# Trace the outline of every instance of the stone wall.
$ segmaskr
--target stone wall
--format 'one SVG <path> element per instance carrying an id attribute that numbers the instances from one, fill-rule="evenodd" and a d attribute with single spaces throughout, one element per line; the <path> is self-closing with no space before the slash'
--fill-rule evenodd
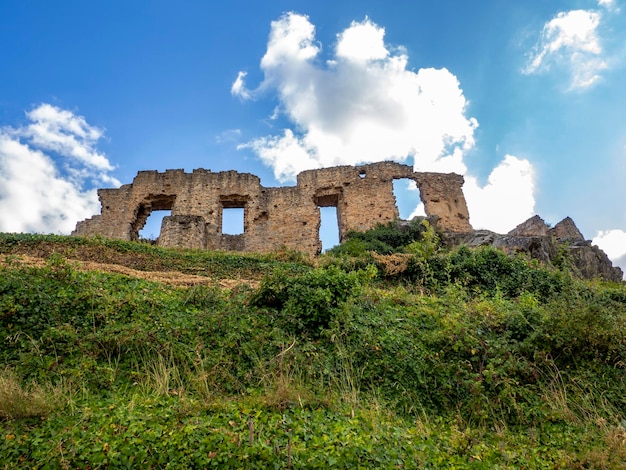
<path id="1" fill-rule="evenodd" d="M 164 218 L 158 242 L 162 246 L 168 246 L 262 252 L 283 247 L 316 254 L 321 251 L 319 232 L 321 221 L 319 207 L 336 206 L 340 241 L 349 230 L 367 230 L 378 224 L 396 220 L 399 216 L 393 191 L 393 180 L 406 178 L 416 182 L 427 215 L 437 217 L 439 229 L 449 232 L 466 233 L 472 231 L 465 199 L 462 191 L 463 177 L 455 174 L 421 173 L 413 171 L 412 167 L 392 162 L 383 162 L 355 167 L 344 166 L 304 171 L 297 176 L 297 186 L 277 187 L 262 187 L 258 177 L 251 174 L 232 171 L 214 173 L 208 170 L 198 169 L 186 174 L 183 170 L 168 170 L 163 173 L 152 171 L 140 171 L 131 183 L 116 189 L 100 189 L 101 214 L 78 223 L 73 235 L 96 235 L 134 241 L 153 210 L 171 210 L 171 216 Z M 244 232 L 239 235 L 222 234 L 222 218 L 224 209 L 241 208 L 244 213 Z"/>

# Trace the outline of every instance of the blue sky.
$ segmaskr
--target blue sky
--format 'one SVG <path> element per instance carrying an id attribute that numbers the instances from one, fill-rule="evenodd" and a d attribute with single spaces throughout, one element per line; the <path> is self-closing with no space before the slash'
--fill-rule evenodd
<path id="1" fill-rule="evenodd" d="M 624 0 L 438 1 L 241 1 L 220 2 L 110 1 L 104 2 L 2 0 L 0 10 L 0 230 L 69 233 L 77 221 L 100 212 L 94 189 L 129 183 L 139 170 L 172 168 L 226 170 L 255 173 L 266 187 L 293 183 L 296 172 L 310 168 L 394 159 L 424 171 L 453 171 L 463 174 L 472 226 L 506 232 L 536 213 L 552 225 L 570 215 L 587 238 L 600 245 L 616 263 L 626 266 L 626 16 Z M 415 190 L 397 192 L 405 216 L 413 212 Z"/>

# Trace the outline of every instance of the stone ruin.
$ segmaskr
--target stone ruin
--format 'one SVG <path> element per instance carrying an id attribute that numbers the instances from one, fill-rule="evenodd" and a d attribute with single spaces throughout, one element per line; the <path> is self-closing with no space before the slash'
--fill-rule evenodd
<path id="1" fill-rule="evenodd" d="M 291 249 L 315 255 L 321 253 L 322 245 L 319 234 L 321 223 L 320 207 L 336 207 L 340 242 L 350 230 L 363 231 L 400 219 L 393 188 L 393 180 L 406 179 L 416 182 L 428 218 L 444 236 L 449 246 L 464 243 L 471 246 L 492 245 L 510 252 L 524 252 L 542 261 L 551 262 L 559 255 L 559 246 L 567 246 L 582 277 L 598 277 L 618 281 L 622 280 L 622 270 L 614 267 L 604 252 L 585 240 L 569 217 L 551 229 L 537 216 L 525 222 L 505 236 L 484 230 L 475 231 L 470 224 L 468 211 L 462 188 L 464 181 L 461 175 L 423 172 L 415 172 L 411 166 L 388 161 L 358 166 L 342 166 L 304 171 L 297 175 L 297 186 L 263 187 L 258 176 L 235 171 L 215 172 L 199 168 L 188 174 L 182 170 L 140 171 L 132 182 L 117 189 L 99 189 L 101 213 L 78 223 L 72 235 L 85 236 L 96 235 L 125 240 L 138 240 L 140 231 L 153 211 L 170 210 L 172 215 L 164 217 L 157 242 L 159 246 L 250 252 L 266 252 L 281 249 Z M 234 208 L 243 210 L 243 233 L 235 235 L 223 233 L 223 211 Z"/>
<path id="2" fill-rule="evenodd" d="M 397 179 L 411 179 L 417 184 L 427 215 L 438 217 L 438 226 L 444 231 L 467 232 L 472 230 L 465 199 L 462 191 L 463 177 L 455 174 L 424 173 L 414 172 L 412 167 L 392 162 L 385 162 L 359 166 L 342 166 L 300 172 L 296 186 L 264 187 L 256 175 L 234 171 L 217 172 L 201 169 L 186 174 L 184 170 L 140 171 L 131 183 L 116 189 L 100 189 L 98 193 L 102 208 L 101 214 L 78 223 L 72 235 L 96 235 L 125 240 L 136 240 L 152 210 L 171 210 L 171 216 L 164 217 L 157 243 L 161 246 L 255 252 L 264 252 L 285 248 L 318 255 L 322 248 L 319 233 L 321 222 L 320 207 L 336 207 L 340 242 L 350 230 L 363 231 L 399 218 L 392 182 Z M 231 208 L 243 208 L 243 234 L 229 235 L 222 232 L 223 211 Z"/>

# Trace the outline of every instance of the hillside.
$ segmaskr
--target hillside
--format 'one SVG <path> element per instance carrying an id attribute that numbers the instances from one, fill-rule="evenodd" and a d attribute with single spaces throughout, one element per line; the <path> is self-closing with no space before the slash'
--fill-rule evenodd
<path id="1" fill-rule="evenodd" d="M 297 253 L 245 254 L 157 248 L 151 245 L 94 238 L 0 234 L 0 425 L 0 468 L 499 468 L 626 468 L 626 288 L 624 284 L 577 279 L 565 255 L 554 267 L 492 249 L 443 248 L 429 226 L 400 234 L 382 228 L 372 235 L 355 235 L 340 247 L 316 259 Z"/>

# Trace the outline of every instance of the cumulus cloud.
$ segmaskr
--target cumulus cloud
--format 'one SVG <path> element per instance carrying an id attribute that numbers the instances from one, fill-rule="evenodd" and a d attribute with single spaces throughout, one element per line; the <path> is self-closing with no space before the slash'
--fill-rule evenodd
<path id="1" fill-rule="evenodd" d="M 626 255 L 626 232 L 618 229 L 612 229 L 614 230 L 598 231 L 592 242 L 594 244 L 598 246 L 612 259 L 617 259 Z"/>
<path id="2" fill-rule="evenodd" d="M 626 231 L 618 229 L 611 229 L 613 230 L 598 231 L 595 237 L 593 238 L 592 243 L 602 249 L 616 266 L 620 267 L 626 275 Z"/>
<path id="3" fill-rule="evenodd" d="M 385 30 L 366 19 L 363 23 L 353 21 L 350 27 L 338 35 L 338 41 L 336 49 L 336 55 L 349 61 L 367 61 L 386 58 L 389 54 L 384 42 L 384 38 Z"/>
<path id="4" fill-rule="evenodd" d="M 418 167 L 463 172 L 462 154 L 474 145 L 473 134 L 477 124 L 476 120 L 465 116 L 467 102 L 455 76 L 445 69 L 421 69 L 417 73 L 407 69 L 407 55 L 392 54 L 384 43 L 384 30 L 368 19 L 360 23 L 354 22 L 338 36 L 333 59 L 321 66 L 318 59 L 322 47 L 315 41 L 315 29 L 307 17 L 290 13 L 273 22 L 266 52 L 260 64 L 266 78 L 256 90 L 248 90 L 242 82 L 244 76 L 241 72 L 233 85 L 239 96 L 256 96 L 270 89 L 277 92 L 281 104 L 280 108 L 294 125 L 295 130 L 285 129 L 282 134 L 260 138 L 243 145 L 254 150 L 265 163 L 273 167 L 276 178 L 282 181 L 293 180 L 301 170 L 343 164 L 355 164 L 391 159 L 401 161 L 414 157 Z"/>
<path id="5" fill-rule="evenodd" d="M 534 208 L 532 168 L 528 161 L 509 156 L 494 171 L 486 187 L 482 188 L 468 175 L 464 159 L 475 144 L 474 133 L 479 124 L 475 118 L 467 116 L 468 102 L 455 75 L 446 69 L 423 68 L 416 71 L 408 68 L 408 57 L 404 48 L 387 46 L 384 39 L 386 31 L 368 18 L 354 23 L 338 34 L 330 59 L 322 60 L 322 46 L 315 36 L 315 27 L 306 16 L 289 12 L 272 23 L 266 52 L 261 61 L 264 79 L 255 89 L 248 89 L 245 83 L 245 72 L 240 72 L 232 86 L 232 94 L 242 97 L 257 98 L 274 92 L 280 100 L 275 112 L 281 112 L 293 126 L 277 134 L 261 137 L 239 146 L 250 149 L 267 165 L 273 168 L 275 177 L 280 181 L 293 181 L 298 173 L 304 170 L 339 165 L 352 165 L 388 160 L 403 162 L 412 160 L 416 171 L 454 172 L 465 175 L 470 189 L 466 196 L 471 207 L 472 224 L 475 219 L 480 227 L 496 229 L 501 226 L 509 227 L 509 219 L 515 219 L 515 225 L 529 216 L 528 212 Z M 500 208 L 504 197 L 510 197 L 508 212 Z M 510 209 L 513 202 L 519 206 L 519 212 Z"/>
<path id="6" fill-rule="evenodd" d="M 552 66 L 566 69 L 571 77 L 570 89 L 583 89 L 588 88 L 598 82 L 601 78 L 600 72 L 608 68 L 607 60 L 603 57 L 603 50 L 598 32 L 603 15 L 598 11 L 588 10 L 573 10 L 565 12 L 560 12 L 551 20 L 544 25 L 541 36 L 532 53 L 528 65 L 523 71 L 528 74 L 539 73 L 549 70 Z M 601 0 L 600 5 L 611 7 L 614 2 Z"/>
<path id="7" fill-rule="evenodd" d="M 472 225 L 476 228 L 486 228 L 501 233 L 506 233 L 522 222 L 535 214 L 534 185 L 534 169 L 529 161 L 508 154 L 503 161 L 490 173 L 486 187 L 480 187 L 475 177 L 469 175 L 465 177 L 464 193 L 466 197 Z"/>
<path id="8" fill-rule="evenodd" d="M 5 127 L 0 129 L 0 231 L 13 232 L 69 233 L 78 221 L 99 211 L 99 203 L 94 186 L 103 185 L 119 186 L 120 182 L 109 174 L 114 169 L 105 155 L 96 150 L 96 144 L 103 135 L 103 130 L 89 125 L 83 117 L 47 104 L 43 104 L 26 113 L 29 123 L 19 127 Z"/>
<path id="9" fill-rule="evenodd" d="M 32 121 L 29 125 L 19 131 L 19 134 L 28 139 L 33 146 L 46 150 L 55 152 L 64 156 L 75 159 L 86 167 L 95 170 L 109 171 L 113 169 L 107 158 L 95 149 L 94 145 L 103 135 L 102 130 L 88 125 L 82 116 L 76 116 L 72 112 L 55 107 L 48 104 L 43 104 L 27 113 L 27 117 Z"/>

